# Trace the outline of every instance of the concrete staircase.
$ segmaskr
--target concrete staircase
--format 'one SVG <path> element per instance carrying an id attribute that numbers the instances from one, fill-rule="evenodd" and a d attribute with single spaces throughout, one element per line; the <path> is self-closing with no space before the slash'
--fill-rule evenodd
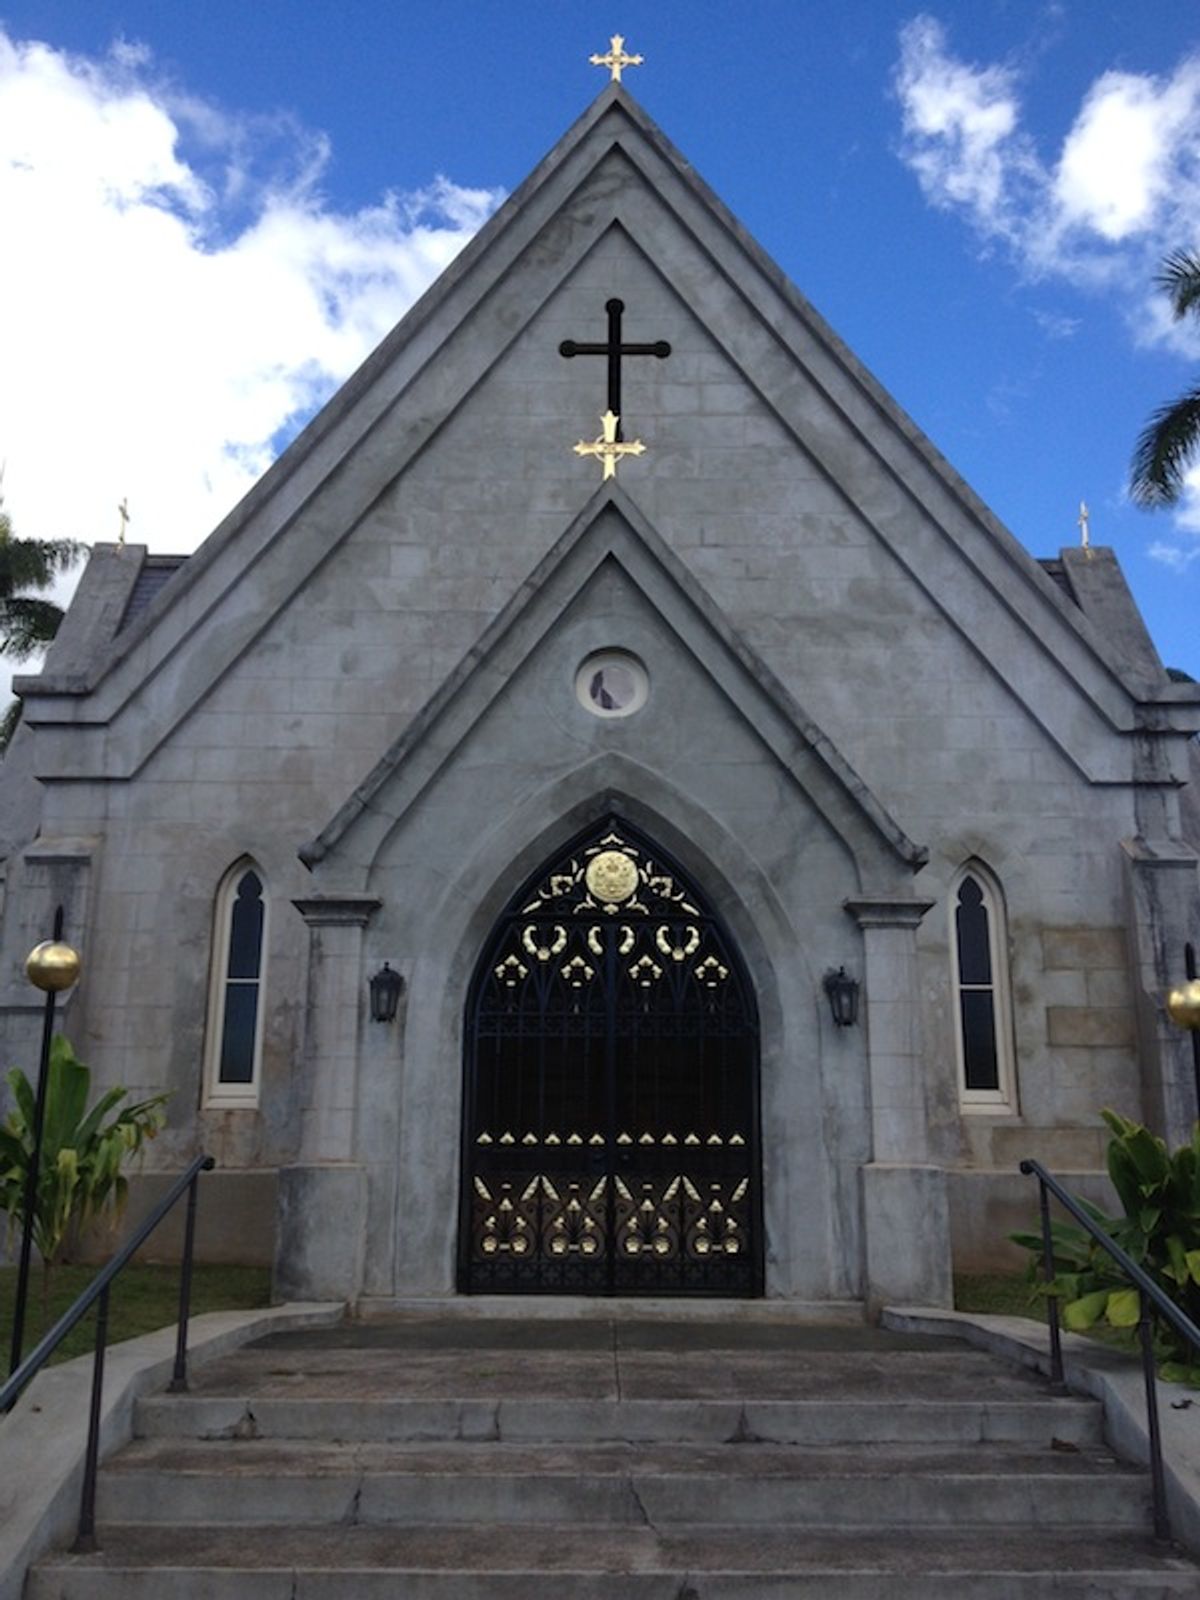
<path id="1" fill-rule="evenodd" d="M 1151 1541 L 1146 1478 L 1106 1452 L 1094 1403 L 1050 1396 L 1039 1381 L 954 1342 L 894 1335 L 863 1327 L 815 1328 L 755 1321 L 610 1320 L 600 1315 L 578 1321 L 409 1318 L 272 1337 L 200 1372 L 190 1394 L 140 1401 L 134 1442 L 103 1468 L 99 1498 L 100 1554 L 53 1557 L 30 1574 L 26 1600 L 440 1600 L 768 1600 L 954 1597 L 958 1600 L 1198 1596 L 1200 1571 L 1178 1552 Z"/>

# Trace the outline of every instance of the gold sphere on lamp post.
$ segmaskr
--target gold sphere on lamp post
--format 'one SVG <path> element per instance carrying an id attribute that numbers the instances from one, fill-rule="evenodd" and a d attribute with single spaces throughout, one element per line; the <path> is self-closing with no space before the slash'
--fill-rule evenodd
<path id="1" fill-rule="evenodd" d="M 77 951 L 68 944 L 54 940 L 46 940 L 36 945 L 26 960 L 25 971 L 30 982 L 44 992 L 60 993 L 74 985 L 80 975 L 81 960 Z"/>
<path id="2" fill-rule="evenodd" d="M 1200 1030 L 1200 978 L 1195 978 L 1170 991 L 1166 1000 L 1167 1011 L 1172 1021 L 1178 1026 L 1191 1030 Z"/>

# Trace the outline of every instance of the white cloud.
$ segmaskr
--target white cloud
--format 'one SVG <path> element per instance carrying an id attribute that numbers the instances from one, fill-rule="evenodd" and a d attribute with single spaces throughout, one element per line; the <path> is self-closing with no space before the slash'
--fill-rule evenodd
<path id="1" fill-rule="evenodd" d="M 1092 86 L 1065 141 L 1052 179 L 1052 198 L 1064 228 L 1078 228 L 1111 243 L 1163 233 L 1182 212 L 1189 212 L 1194 229 L 1197 197 L 1195 152 L 1200 129 L 1200 58 L 1188 58 L 1168 80 L 1117 72 L 1106 73 Z"/>
<path id="2" fill-rule="evenodd" d="M 319 188 L 330 154 L 327 140 L 284 117 L 248 120 L 189 96 L 160 77 L 146 49 L 120 42 L 103 60 L 81 59 L 40 43 L 13 40 L 0 29 L 0 212 L 8 245 L 0 254 L 0 291 L 5 309 L 0 396 L 0 460 L 6 461 L 5 500 L 19 534 L 109 539 L 117 536 L 117 505 L 127 494 L 133 518 L 129 536 L 160 550 L 191 550 L 260 475 L 285 439 L 346 378 L 481 224 L 501 196 L 438 178 L 416 194 L 385 194 L 373 205 L 351 213 L 333 210 Z"/>
<path id="3" fill-rule="evenodd" d="M 901 157 L 916 175 L 930 204 L 965 215 L 985 245 L 1005 248 L 1029 280 L 1057 280 L 1118 295 L 1134 341 L 1200 356 L 1200 340 L 1194 320 L 1176 322 L 1164 297 L 1151 288 L 1167 252 L 1182 247 L 1200 248 L 1200 54 L 1183 58 L 1168 75 L 1106 71 L 1090 85 L 1057 152 L 1041 153 L 1023 123 L 1017 70 L 1006 65 L 971 65 L 952 56 L 942 24 L 923 14 L 902 29 L 895 86 L 902 110 Z M 1200 468 L 1189 475 L 1175 519 L 1176 538 L 1152 543 L 1148 554 L 1182 574 L 1200 557 Z M 1069 337 L 1079 324 L 1074 318 L 1034 310 L 1033 316 L 1049 338 Z"/>
<path id="4" fill-rule="evenodd" d="M 1190 546 L 1157 540 L 1150 544 L 1147 552 L 1150 558 L 1167 567 L 1174 572 L 1182 574 L 1200 557 L 1200 543 Z"/>
<path id="5" fill-rule="evenodd" d="M 934 206 L 962 210 L 985 241 L 1005 244 L 1030 277 L 1062 276 L 1080 284 L 1149 284 L 1155 264 L 1170 247 L 1200 240 L 1200 56 L 1185 57 L 1168 76 L 1107 71 L 1091 85 L 1058 152 L 1042 155 L 1022 123 L 1018 75 L 1010 66 L 966 64 L 952 56 L 942 24 L 924 14 L 902 29 L 895 83 L 902 110 L 901 154 Z"/>
<path id="6" fill-rule="evenodd" d="M 946 51 L 943 28 L 933 17 L 919 16 L 901 31 L 901 58 L 896 79 L 904 116 L 904 158 L 917 174 L 927 196 L 940 207 L 963 206 L 991 231 L 1004 231 L 1012 174 L 1030 158 L 1025 143 L 1017 133 L 1018 104 L 1012 72 L 1000 67 L 974 68 L 954 60 Z"/>
<path id="7" fill-rule="evenodd" d="M 1078 331 L 1082 323 L 1081 318 L 1035 308 L 1032 314 L 1035 322 L 1050 339 L 1061 340 L 1072 338 Z"/>
<path id="8" fill-rule="evenodd" d="M 1153 560 L 1181 574 L 1189 569 L 1200 557 L 1200 462 L 1185 471 L 1183 479 L 1183 491 L 1173 518 L 1173 537 L 1156 539 L 1148 546 L 1147 553 Z"/>

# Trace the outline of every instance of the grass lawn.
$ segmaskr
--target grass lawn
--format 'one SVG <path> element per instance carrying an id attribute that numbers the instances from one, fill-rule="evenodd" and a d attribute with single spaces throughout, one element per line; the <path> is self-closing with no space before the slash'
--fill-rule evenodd
<path id="1" fill-rule="evenodd" d="M 1032 1286 L 1023 1274 L 958 1274 L 954 1280 L 956 1310 L 1030 1318 L 1044 1328 L 1047 1324 L 1044 1308 L 1037 1297 L 1031 1294 Z M 1133 1352 L 1139 1348 L 1136 1331 L 1113 1328 L 1103 1321 L 1088 1329 L 1084 1336 L 1117 1348 Z"/>
<path id="2" fill-rule="evenodd" d="M 110 1290 L 109 1343 L 114 1343 L 177 1321 L 180 1270 L 176 1266 L 132 1265 L 123 1269 Z M 270 1272 L 268 1268 L 196 1264 L 194 1268 L 191 1299 L 191 1315 L 220 1310 L 260 1308 L 269 1304 Z M 47 1317 L 43 1318 L 41 1267 L 36 1261 L 31 1276 L 23 1349 L 27 1355 L 43 1332 L 56 1321 L 91 1280 L 98 1268 L 90 1266 L 63 1266 L 55 1272 L 51 1281 Z M 6 1372 L 11 1335 L 17 1268 L 0 1266 L 0 1355 Z M 91 1310 L 64 1341 L 51 1361 L 57 1361 L 93 1351 L 95 1312 Z"/>
<path id="3" fill-rule="evenodd" d="M 1001 1315 L 1029 1317 L 1045 1324 L 1044 1308 L 1031 1293 L 1031 1286 L 1024 1274 L 956 1274 L 954 1280 L 954 1301 L 956 1310 Z"/>

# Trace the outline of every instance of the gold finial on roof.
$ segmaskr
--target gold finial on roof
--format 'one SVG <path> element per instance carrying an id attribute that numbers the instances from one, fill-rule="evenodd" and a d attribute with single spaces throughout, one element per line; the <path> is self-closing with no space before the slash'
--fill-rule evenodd
<path id="1" fill-rule="evenodd" d="M 120 519 L 120 526 L 117 540 L 119 547 L 124 548 L 126 540 L 126 534 L 127 524 L 131 519 L 127 504 L 127 497 L 124 497 L 117 509 Z"/>
<path id="2" fill-rule="evenodd" d="M 1090 553 L 1090 511 L 1085 501 L 1080 501 L 1080 510 L 1077 522 L 1081 532 L 1081 547 Z"/>
<path id="3" fill-rule="evenodd" d="M 573 448 L 578 456 L 592 456 L 603 461 L 602 481 L 615 477 L 619 460 L 626 455 L 641 455 L 647 447 L 639 440 L 628 442 L 621 441 L 616 437 L 620 418 L 609 409 L 601 417 L 603 433 L 593 442 L 578 441 Z"/>
<path id="4" fill-rule="evenodd" d="M 630 55 L 624 51 L 624 38 L 618 33 L 611 37 L 609 52 L 602 54 L 591 54 L 590 64 L 609 68 L 611 72 L 611 81 L 620 83 L 622 70 L 627 67 L 643 65 L 644 61 L 642 54 Z"/>

